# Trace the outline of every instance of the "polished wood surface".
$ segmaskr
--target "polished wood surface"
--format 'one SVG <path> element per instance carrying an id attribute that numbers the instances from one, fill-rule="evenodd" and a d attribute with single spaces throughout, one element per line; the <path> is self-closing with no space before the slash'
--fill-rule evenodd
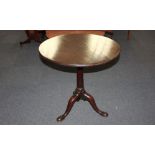
<path id="1" fill-rule="evenodd" d="M 103 64 L 108 62 L 112 60 L 118 56 L 120 52 L 120 47 L 118 43 L 109 38 L 102 36 L 90 34 L 72 34 L 68 35 L 63 35 L 57 36 L 47 40 L 40 45 L 39 49 L 41 56 L 57 64 L 73 67 L 89 67 Z"/>
<path id="2" fill-rule="evenodd" d="M 80 100 L 87 101 L 98 114 L 104 117 L 108 117 L 108 113 L 99 109 L 95 101 L 94 97 L 87 92 L 84 87 L 84 79 L 83 77 L 84 73 L 83 71 L 84 67 L 89 67 L 93 66 L 102 65 L 112 60 L 118 56 L 120 52 L 120 47 L 118 43 L 109 38 L 103 36 L 90 34 L 69 34 L 67 35 L 63 35 L 57 36 L 47 40 L 40 45 L 39 49 L 41 56 L 50 62 L 53 62 L 57 64 L 65 66 L 76 67 L 77 69 L 77 85 L 75 90 L 69 100 L 65 112 L 57 118 L 57 121 L 63 121 L 67 116 L 70 112 L 74 105 L 74 104 Z"/>

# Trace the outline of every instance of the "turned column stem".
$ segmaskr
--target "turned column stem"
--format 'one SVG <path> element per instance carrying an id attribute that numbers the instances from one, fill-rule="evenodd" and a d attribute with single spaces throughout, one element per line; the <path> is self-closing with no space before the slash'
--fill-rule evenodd
<path id="1" fill-rule="evenodd" d="M 77 68 L 77 88 L 84 88 L 84 83 L 83 72 L 83 68 Z"/>

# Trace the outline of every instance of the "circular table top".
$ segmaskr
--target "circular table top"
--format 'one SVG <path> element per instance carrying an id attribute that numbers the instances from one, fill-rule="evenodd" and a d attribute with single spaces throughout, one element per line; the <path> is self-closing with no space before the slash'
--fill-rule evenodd
<path id="1" fill-rule="evenodd" d="M 65 66 L 74 67 L 90 67 L 100 65 L 102 65 L 112 60 L 118 56 L 120 52 L 120 47 L 118 43 L 109 38 L 102 36 L 90 34 L 70 34 L 68 35 L 62 35 L 51 38 L 45 41 L 40 45 L 39 50 L 42 57 L 57 64 Z"/>

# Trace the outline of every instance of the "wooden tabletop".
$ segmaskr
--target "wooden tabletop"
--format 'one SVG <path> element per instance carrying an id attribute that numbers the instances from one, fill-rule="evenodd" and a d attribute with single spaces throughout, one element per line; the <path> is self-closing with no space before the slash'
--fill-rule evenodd
<path id="1" fill-rule="evenodd" d="M 103 36 L 90 34 L 71 34 L 67 35 L 63 35 L 57 36 L 47 40 L 40 45 L 39 50 L 42 57 L 60 65 L 74 67 L 88 67 L 105 64 L 106 63 L 112 60 L 118 56 L 120 52 L 120 47 L 118 43 L 109 38 Z"/>

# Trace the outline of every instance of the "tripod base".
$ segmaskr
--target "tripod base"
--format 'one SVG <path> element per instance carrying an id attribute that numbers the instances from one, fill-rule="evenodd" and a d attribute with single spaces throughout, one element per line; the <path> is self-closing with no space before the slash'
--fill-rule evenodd
<path id="1" fill-rule="evenodd" d="M 94 110 L 99 114 L 104 117 L 107 117 L 108 115 L 108 113 L 100 110 L 97 106 L 95 102 L 94 97 L 89 94 L 83 89 L 81 89 L 77 88 L 73 93 L 73 95 L 69 100 L 65 113 L 57 118 L 57 121 L 63 121 L 70 112 L 73 106 L 76 101 L 78 102 L 79 100 L 88 101 Z"/>

